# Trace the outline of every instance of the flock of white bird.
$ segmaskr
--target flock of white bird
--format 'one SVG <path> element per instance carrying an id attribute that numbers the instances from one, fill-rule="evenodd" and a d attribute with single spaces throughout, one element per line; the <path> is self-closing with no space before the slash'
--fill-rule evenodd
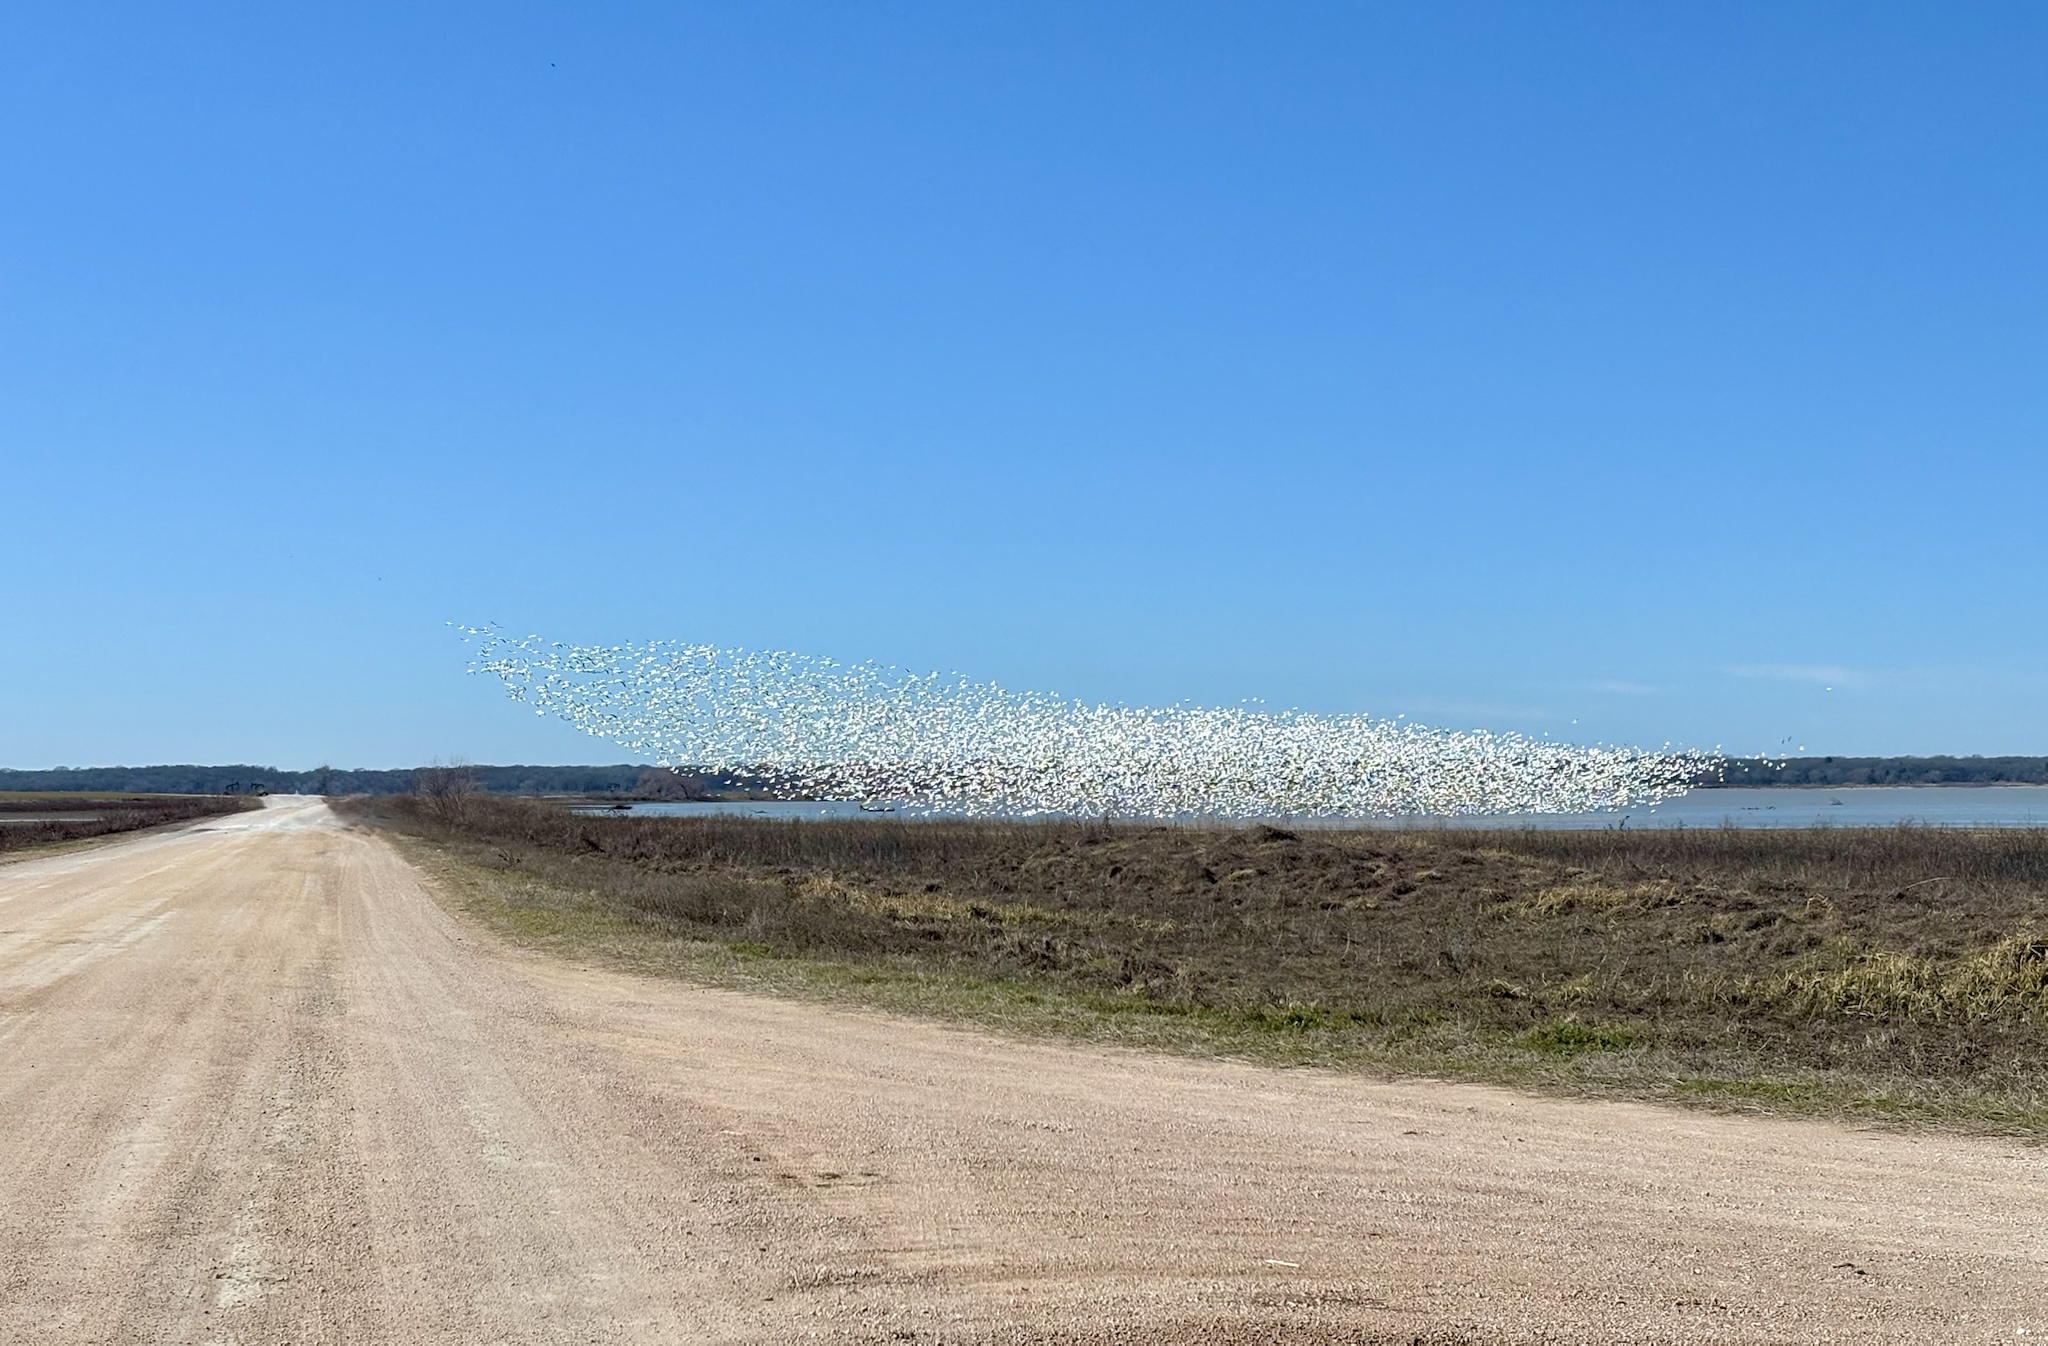
<path id="1" fill-rule="evenodd" d="M 1699 752 L 1571 745 L 1509 733 L 1441 730 L 1363 715 L 1188 706 L 1157 709 L 1088 704 L 940 674 L 920 675 L 874 664 L 674 642 L 588 648 L 506 636 L 494 629 L 461 628 L 477 649 L 471 671 L 499 676 L 512 698 L 660 763 L 760 777 L 787 797 L 849 799 L 911 811 L 977 816 L 1094 816 L 1167 818 L 1370 817 L 1585 812 L 1651 804 L 1682 793 L 1719 759 Z"/>

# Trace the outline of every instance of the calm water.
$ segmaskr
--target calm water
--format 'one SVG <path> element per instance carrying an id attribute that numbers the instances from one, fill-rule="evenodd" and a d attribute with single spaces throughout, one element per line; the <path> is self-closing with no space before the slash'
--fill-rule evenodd
<path id="1" fill-rule="evenodd" d="M 1657 806 L 1606 813 L 1498 816 L 1460 819 L 1413 818 L 1384 820 L 1288 820 L 1294 826 L 1455 826 L 1569 828 L 1722 827 L 1888 826 L 1903 823 L 1988 827 L 2048 827 L 2048 786 L 1993 786 L 1989 787 L 1848 788 L 1835 790 L 1770 788 L 1701 790 Z M 592 807 L 579 812 L 659 816 L 734 814 L 788 819 L 898 817 L 911 815 L 867 813 L 847 800 L 801 802 L 695 803 L 634 803 L 622 809 Z"/>

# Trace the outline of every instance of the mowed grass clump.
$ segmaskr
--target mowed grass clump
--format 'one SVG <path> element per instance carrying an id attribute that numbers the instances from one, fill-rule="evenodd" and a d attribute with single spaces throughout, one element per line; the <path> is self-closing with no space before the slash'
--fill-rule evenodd
<path id="1" fill-rule="evenodd" d="M 259 807 L 260 801 L 242 796 L 100 795 L 0 792 L 0 853 L 25 851 L 38 847 L 139 830 Z"/>
<path id="2" fill-rule="evenodd" d="M 643 968 L 857 999 L 1014 1028 L 1292 1062 L 1342 1064 L 1570 1089 L 2034 1132 L 2048 1128 L 2048 833 L 1935 829 L 1626 832 L 1338 831 L 1053 822 L 778 821 L 745 817 L 591 818 L 545 802 L 458 796 L 350 801 L 353 816 L 414 834 L 489 876 L 469 889 L 471 906 L 509 932 Z"/>

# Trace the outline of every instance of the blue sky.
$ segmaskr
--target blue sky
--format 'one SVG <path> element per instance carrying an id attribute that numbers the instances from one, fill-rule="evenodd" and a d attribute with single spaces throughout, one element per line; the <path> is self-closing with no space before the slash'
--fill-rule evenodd
<path id="1" fill-rule="evenodd" d="M 617 759 L 617 750 L 519 710 L 465 666 L 449 619 L 594 643 L 673 637 L 871 659 L 1115 702 L 1266 702 L 1609 741 L 1838 753 L 2047 752 L 2048 419 L 2048 11 L 2034 5 L 589 5 L 113 6 L 21 2 L 1 12 L 0 533 L 0 765 L 245 759 L 284 766 Z"/>

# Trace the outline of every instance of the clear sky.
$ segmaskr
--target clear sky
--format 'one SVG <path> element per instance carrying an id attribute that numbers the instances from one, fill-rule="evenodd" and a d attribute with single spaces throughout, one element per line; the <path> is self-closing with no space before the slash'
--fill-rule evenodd
<path id="1" fill-rule="evenodd" d="M 1821 753 L 2048 752 L 2048 8 L 2035 4 L 1359 4 L 103 5 L 19 0 L 0 9 L 0 766 L 246 760 L 281 766 L 616 760 L 619 751 L 519 710 L 472 676 L 449 619 L 588 643 L 677 638 L 870 659 L 1114 702 L 1267 702 L 1585 739 Z"/>

